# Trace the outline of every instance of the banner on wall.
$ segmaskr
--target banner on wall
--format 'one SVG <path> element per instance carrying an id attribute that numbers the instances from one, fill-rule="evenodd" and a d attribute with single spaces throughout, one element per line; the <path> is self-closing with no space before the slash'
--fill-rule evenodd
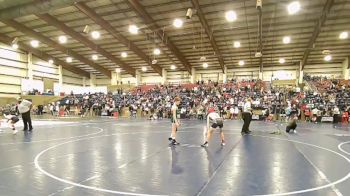
<path id="1" fill-rule="evenodd" d="M 321 118 L 321 122 L 333 122 L 333 117 L 329 117 L 325 116 Z"/>
<path id="2" fill-rule="evenodd" d="M 107 91 L 108 93 L 107 86 L 91 87 L 86 87 L 71 85 L 63 84 L 62 86 L 58 83 L 54 83 L 54 91 L 55 95 L 60 95 L 60 93 L 71 94 L 72 91 L 74 93 L 72 94 L 77 94 L 94 93 L 105 93 L 106 95 Z"/>
<path id="3" fill-rule="evenodd" d="M 44 88 L 45 90 L 50 89 L 52 90 L 53 89 L 55 80 L 46 78 L 43 78 Z"/>
<path id="4" fill-rule="evenodd" d="M 33 91 L 33 89 L 35 89 L 39 91 L 40 92 L 44 92 L 44 85 L 43 81 L 39 80 L 32 80 L 26 79 L 22 79 L 21 82 L 21 90 L 22 92 L 26 92 Z"/>
<path id="5" fill-rule="evenodd" d="M 292 73 L 291 73 L 287 71 L 282 70 L 274 72 L 273 77 L 272 75 L 272 80 L 276 80 L 274 79 L 281 80 L 292 80 L 293 78 L 293 77 Z"/>

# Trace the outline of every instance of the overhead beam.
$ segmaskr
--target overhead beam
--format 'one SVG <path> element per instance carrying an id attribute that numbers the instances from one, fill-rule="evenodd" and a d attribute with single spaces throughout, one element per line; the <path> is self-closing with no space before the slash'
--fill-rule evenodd
<path id="1" fill-rule="evenodd" d="M 261 55 L 263 54 L 262 49 L 263 51 L 263 46 L 262 41 L 263 43 L 262 30 L 262 8 L 261 6 L 257 6 L 258 12 L 258 28 L 259 44 L 259 51 Z M 262 55 L 259 59 L 259 66 L 260 64 L 259 70 L 261 74 L 263 71 L 263 58 Z"/>
<path id="2" fill-rule="evenodd" d="M 131 7 L 140 17 L 148 27 L 149 28 L 156 33 L 157 37 L 161 40 L 163 44 L 167 46 L 171 52 L 175 55 L 175 57 L 179 59 L 179 60 L 187 71 L 191 74 L 191 66 L 190 64 L 185 58 L 176 46 L 170 41 L 166 35 L 166 34 L 156 23 L 153 19 L 147 12 L 144 7 L 140 4 L 139 0 L 127 0 L 127 1 Z"/>
<path id="3" fill-rule="evenodd" d="M 86 76 L 84 77 L 90 78 L 90 73 L 77 67 L 75 67 L 65 62 L 46 53 L 29 46 L 21 42 L 19 42 L 17 43 L 20 49 L 33 54 L 37 57 L 45 61 L 49 61 L 51 58 L 55 63 L 53 64 L 60 65 L 65 69 L 79 75 Z M 13 38 L 9 37 L 4 34 L 0 33 L 0 42 L 1 42 L 7 45 L 11 45 L 12 43 Z"/>
<path id="4" fill-rule="evenodd" d="M 25 4 L 12 7 L 0 10 L 0 18 L 1 20 L 6 19 L 11 19 L 19 17 L 33 14 L 44 13 L 50 12 L 50 11 L 69 6 L 73 5 L 76 2 L 83 1 L 85 0 L 35 0 L 37 1 L 27 3 Z"/>
<path id="5" fill-rule="evenodd" d="M 129 40 L 125 37 L 113 27 L 112 27 L 110 23 L 104 19 L 99 15 L 92 9 L 82 2 L 80 2 L 75 4 L 75 7 L 86 15 L 97 24 L 103 28 L 122 44 L 127 47 L 143 60 L 148 63 L 148 65 L 152 67 L 156 73 L 160 74 L 162 77 L 162 68 L 158 65 L 153 65 L 150 61 L 150 59 L 147 54 L 146 54 L 140 49 L 131 41 Z"/>
<path id="6" fill-rule="evenodd" d="M 327 18 L 327 16 L 334 3 L 334 0 L 327 0 L 323 8 L 321 15 L 314 28 L 314 30 L 311 38 L 309 41 L 307 48 L 304 52 L 304 53 L 302 61 L 302 70 L 303 70 L 306 64 L 310 53 L 312 48 L 313 48 L 316 41 L 318 37 L 322 27 L 323 27 L 325 22 Z"/>
<path id="7" fill-rule="evenodd" d="M 103 74 L 110 78 L 111 78 L 111 72 L 107 69 L 93 62 L 81 55 L 57 43 L 43 35 L 21 24 L 14 20 L 2 20 L 3 23 L 27 35 L 36 39 L 41 42 L 46 44 L 51 47 L 65 54 L 67 54 L 67 53 L 74 58 L 92 67 Z"/>
<path id="8" fill-rule="evenodd" d="M 41 19 L 50 25 L 54 26 L 58 29 L 62 31 L 74 39 L 85 45 L 87 47 L 93 50 L 94 50 L 104 56 L 112 62 L 116 64 L 122 68 L 128 73 L 135 77 L 136 71 L 136 70 L 117 58 L 107 51 L 88 39 L 72 29 L 59 20 L 48 14 L 40 14 L 36 16 Z"/>
<path id="9" fill-rule="evenodd" d="M 9 8 L 15 6 L 21 5 L 34 1 L 32 0 L 1 0 L 0 6 L 0 10 L 5 10 L 3 9 Z"/>
<path id="10" fill-rule="evenodd" d="M 202 25 L 210 41 L 210 43 L 215 53 L 218 58 L 220 66 L 224 74 L 224 60 L 219 49 L 219 48 L 213 35 L 213 33 L 210 27 L 209 26 L 207 21 L 198 1 L 199 0 L 191 0 L 192 4 L 197 11 L 197 14 Z"/>

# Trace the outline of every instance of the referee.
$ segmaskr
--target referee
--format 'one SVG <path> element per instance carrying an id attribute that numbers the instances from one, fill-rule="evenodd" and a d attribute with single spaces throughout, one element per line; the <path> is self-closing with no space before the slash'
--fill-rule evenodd
<path id="1" fill-rule="evenodd" d="M 250 134 L 252 132 L 249 130 L 249 126 L 252 119 L 252 109 L 251 105 L 252 99 L 250 98 L 248 98 L 245 103 L 243 109 L 242 117 L 244 121 L 244 122 L 241 133 L 242 135 L 246 134 Z"/>
<path id="2" fill-rule="evenodd" d="M 23 131 L 31 131 L 33 130 L 31 118 L 30 113 L 32 106 L 32 102 L 29 101 L 21 98 L 18 98 L 18 110 L 21 115 L 22 115 L 22 119 L 23 121 L 24 127 Z"/>

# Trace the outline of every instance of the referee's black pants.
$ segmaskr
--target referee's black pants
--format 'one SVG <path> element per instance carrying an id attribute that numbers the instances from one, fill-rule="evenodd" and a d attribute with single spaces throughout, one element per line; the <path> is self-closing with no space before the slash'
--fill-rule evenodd
<path id="1" fill-rule="evenodd" d="M 22 118 L 24 126 L 24 130 L 28 130 L 28 126 L 30 131 L 31 130 L 33 129 L 32 124 L 30 113 L 30 109 L 28 112 L 22 113 Z"/>
<path id="2" fill-rule="evenodd" d="M 247 112 L 243 112 L 242 115 L 242 116 L 244 123 L 242 129 L 242 133 L 245 132 L 243 133 L 248 133 L 250 131 L 249 128 L 250 123 L 252 119 L 252 117 L 251 113 Z"/>

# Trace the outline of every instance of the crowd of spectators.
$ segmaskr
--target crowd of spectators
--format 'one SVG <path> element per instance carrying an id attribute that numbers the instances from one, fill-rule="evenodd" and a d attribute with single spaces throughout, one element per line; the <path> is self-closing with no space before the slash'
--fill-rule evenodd
<path id="1" fill-rule="evenodd" d="M 306 109 L 306 113 L 312 113 L 310 118 L 314 117 L 314 113 L 319 122 L 322 116 L 331 116 L 338 119 L 334 119 L 339 122 L 341 118 L 348 116 L 350 109 L 350 86 L 349 81 L 345 80 L 335 79 L 330 79 L 326 77 L 314 76 L 307 76 L 303 78 L 310 84 L 315 88 L 305 92 L 305 98 L 303 99 L 303 103 L 307 104 L 308 108 Z"/>
<path id="2" fill-rule="evenodd" d="M 77 94 L 72 93 L 61 100 L 45 106 L 34 107 L 37 114 L 49 113 L 54 116 L 63 115 L 98 116 L 111 116 L 117 112 L 129 115 L 132 117 L 141 116 L 151 119 L 168 118 L 171 113 L 171 107 L 173 103 L 173 99 L 178 96 L 181 98 L 180 111 L 181 118 L 192 118 L 205 119 L 208 107 L 216 107 L 217 111 L 225 118 L 230 119 L 235 119 L 240 117 L 241 110 L 244 103 L 248 97 L 252 98 L 256 119 L 275 120 L 287 120 L 292 114 L 296 114 L 299 118 L 317 123 L 322 121 L 322 117 L 332 117 L 335 122 L 344 121 L 350 112 L 350 86 L 348 81 L 336 80 L 331 80 L 324 77 L 316 77 L 304 76 L 305 80 L 317 87 L 317 90 L 309 89 L 304 92 L 296 89 L 276 88 L 271 88 L 270 84 L 259 80 L 243 81 L 238 82 L 233 79 L 224 84 L 208 81 L 199 81 L 195 84 L 171 85 L 144 85 L 127 92 L 122 90 L 112 93 L 99 93 Z M 5 110 L 13 110 L 16 105 L 11 105 Z"/>
<path id="3" fill-rule="evenodd" d="M 182 101 L 180 107 L 181 118 L 195 118 L 204 119 L 207 111 L 207 107 L 215 106 L 221 115 L 231 118 L 237 118 L 239 112 L 246 98 L 250 97 L 254 100 L 253 104 L 255 109 L 265 109 L 272 105 L 279 105 L 285 98 L 285 94 L 275 92 L 270 90 L 268 91 L 265 83 L 261 81 L 252 81 L 240 81 L 242 82 L 231 81 L 225 84 L 219 84 L 215 82 L 197 82 L 197 84 L 173 85 L 152 85 L 140 86 L 129 92 L 122 92 L 103 94 L 104 93 L 76 95 L 72 94 L 61 101 L 61 105 L 71 108 L 73 106 L 79 107 L 82 115 L 90 114 L 91 112 L 95 115 L 110 115 L 115 111 L 121 113 L 123 108 L 128 108 L 131 117 L 135 117 L 139 110 L 141 112 L 141 116 L 145 116 L 151 119 L 166 118 L 170 115 L 170 110 L 174 97 L 179 96 Z"/>
<path id="4" fill-rule="evenodd" d="M 135 116 L 137 110 L 142 110 L 142 114 L 145 116 L 156 113 L 158 117 L 162 117 L 166 115 L 168 110 L 171 106 L 172 100 L 175 96 L 180 96 L 182 99 L 183 113 L 189 114 L 194 107 L 199 105 L 200 102 L 204 101 L 208 102 L 211 101 L 215 101 L 220 104 L 223 104 L 224 97 L 218 96 L 222 91 L 223 86 L 215 83 L 207 84 L 202 84 L 186 86 L 168 85 L 154 86 L 143 86 L 136 88 L 132 91 L 128 92 L 124 92 L 121 90 L 112 94 L 113 93 L 73 94 L 73 92 L 58 103 L 52 103 L 49 107 L 52 114 L 55 114 L 60 108 L 65 107 L 65 111 L 69 111 L 73 108 L 78 108 L 80 115 L 110 115 L 115 111 L 121 112 L 123 108 L 129 108 L 130 115 Z M 227 93 L 231 92 L 233 88 L 233 85 L 227 86 Z M 251 89 L 250 84 L 244 83 L 243 88 Z M 215 97 L 209 99 L 210 95 L 215 95 Z M 205 97 L 209 97 L 206 100 Z"/>
<path id="5" fill-rule="evenodd" d="M 344 115 L 346 116 L 350 111 L 347 103 L 349 95 L 349 85 L 346 86 L 339 81 L 318 77 L 319 78 L 309 78 L 309 81 L 326 83 L 330 81 L 332 85 L 325 90 L 324 93 L 318 93 L 312 90 L 302 91 L 281 88 L 277 89 L 270 89 L 266 83 L 258 80 L 246 81 L 237 82 L 233 80 L 225 84 L 219 84 L 215 82 L 197 82 L 196 84 L 174 85 L 150 85 L 140 86 L 129 92 L 119 91 L 113 94 L 111 93 L 105 94 L 101 93 L 77 95 L 72 94 L 61 101 L 59 105 L 65 107 L 67 112 L 71 111 L 71 108 L 75 108 L 80 115 L 84 116 L 105 115 L 109 116 L 116 112 L 122 113 L 124 108 L 131 117 L 136 117 L 139 112 L 141 116 L 151 119 L 166 118 L 170 115 L 170 110 L 174 97 L 179 96 L 182 101 L 180 107 L 181 118 L 192 118 L 205 119 L 207 108 L 215 106 L 220 114 L 228 119 L 232 119 L 239 118 L 240 112 L 245 100 L 250 96 L 253 100 L 253 107 L 256 112 L 257 119 L 275 119 L 288 120 L 289 116 L 295 114 L 299 117 L 316 123 L 321 121 L 323 117 L 331 117 L 339 122 Z"/>

